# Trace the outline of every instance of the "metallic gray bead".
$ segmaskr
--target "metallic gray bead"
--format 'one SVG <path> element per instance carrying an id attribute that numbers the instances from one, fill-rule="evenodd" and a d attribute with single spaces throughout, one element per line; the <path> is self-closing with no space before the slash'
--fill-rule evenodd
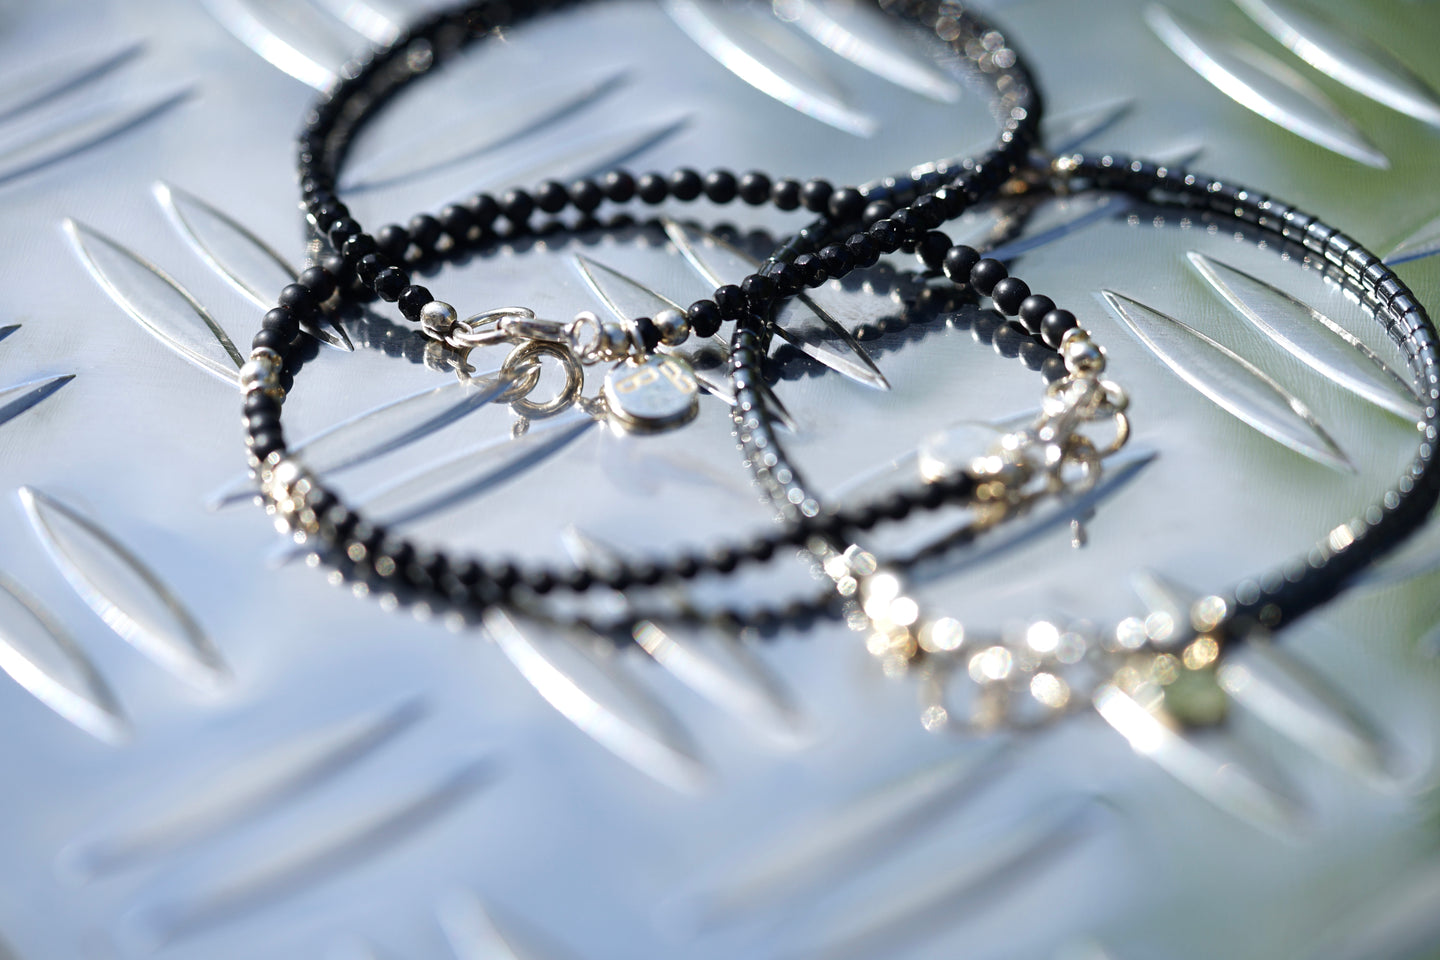
<path id="1" fill-rule="evenodd" d="M 669 346 L 676 346 L 688 339 L 691 331 L 688 319 L 679 309 L 667 308 L 654 314 L 653 321 L 660 333 L 662 343 Z"/>
<path id="2" fill-rule="evenodd" d="M 453 306 L 442 301 L 432 300 L 422 307 L 420 313 L 420 323 L 425 334 L 433 339 L 444 340 L 450 336 L 458 321 L 458 314 Z"/>

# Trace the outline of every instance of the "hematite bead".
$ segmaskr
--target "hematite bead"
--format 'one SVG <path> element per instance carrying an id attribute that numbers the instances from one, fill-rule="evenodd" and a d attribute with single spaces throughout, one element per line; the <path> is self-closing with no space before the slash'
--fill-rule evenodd
<path id="1" fill-rule="evenodd" d="M 702 180 L 698 172 L 689 168 L 681 168 L 672 172 L 669 179 L 670 194 L 682 202 L 692 201 L 700 195 L 702 188 Z"/>
<path id="2" fill-rule="evenodd" d="M 994 285 L 991 295 L 995 305 L 1001 312 L 1011 316 L 1017 315 L 1021 305 L 1030 294 L 1029 286 L 1021 279 L 1014 277 L 1005 277 Z"/>
<path id="3" fill-rule="evenodd" d="M 807 210 L 817 213 L 826 213 L 829 200 L 833 192 L 833 187 L 829 182 L 818 178 L 806 181 L 801 192 L 801 201 Z"/>
<path id="4" fill-rule="evenodd" d="M 623 170 L 615 170 L 604 175 L 601 184 L 606 196 L 614 203 L 626 203 L 634 198 L 636 191 L 636 181 L 631 174 Z"/>
<path id="5" fill-rule="evenodd" d="M 996 260 L 987 258 L 980 260 L 970 271 L 970 282 L 973 289 L 983 296 L 990 296 L 995 287 L 1000 281 L 1008 276 L 1008 272 L 1004 265 Z"/>
<path id="6" fill-rule="evenodd" d="M 970 284 L 971 271 L 981 260 L 980 254 L 973 248 L 964 244 L 958 244 L 951 247 L 946 253 L 942 262 L 942 269 L 946 277 L 959 286 L 966 286 Z"/>
<path id="7" fill-rule="evenodd" d="M 554 180 L 548 180 L 541 183 L 535 191 L 535 201 L 541 211 L 553 214 L 563 210 L 570 200 L 569 194 L 564 185 Z"/>
<path id="8" fill-rule="evenodd" d="M 507 191 L 499 201 L 500 212 L 516 226 L 523 226 L 534 211 L 534 200 L 527 191 L 516 188 Z"/>
<path id="9" fill-rule="evenodd" d="M 717 169 L 706 175 L 703 184 L 703 190 L 707 198 L 714 203 L 721 204 L 729 203 L 736 197 L 738 190 L 738 185 L 734 174 L 727 170 Z"/>
<path id="10" fill-rule="evenodd" d="M 643 202 L 654 205 L 662 202 L 669 196 L 669 186 L 662 174 L 652 173 L 643 174 L 637 182 L 637 194 Z"/>
<path id="11" fill-rule="evenodd" d="M 952 245 L 949 237 L 939 231 L 931 231 L 922 236 L 917 247 L 917 254 L 920 260 L 928 267 L 932 269 L 940 269 L 945 261 L 946 256 Z"/>
<path id="12" fill-rule="evenodd" d="M 802 187 L 797 180 L 787 178 L 774 182 L 772 189 L 772 199 L 776 207 L 782 211 L 791 211 L 800 207 Z"/>
<path id="13" fill-rule="evenodd" d="M 856 189 L 852 187 L 844 187 L 831 193 L 828 203 L 828 210 L 831 217 L 836 220 L 843 223 L 857 219 L 863 212 L 866 205 L 865 197 Z"/>
<path id="14" fill-rule="evenodd" d="M 422 308 L 434 299 L 430 291 L 424 286 L 412 284 L 401 291 L 397 302 L 402 315 L 413 322 L 419 319 Z"/>
<path id="15" fill-rule="evenodd" d="M 719 330 L 722 320 L 719 308 L 713 300 L 703 299 L 692 303 L 687 311 L 687 317 L 693 330 L 697 337 L 706 338 L 713 336 Z"/>
<path id="16" fill-rule="evenodd" d="M 739 180 L 737 187 L 737 191 L 742 201 L 749 205 L 758 206 L 770 200 L 771 180 L 765 173 L 758 171 L 751 171 L 744 174 Z"/>
<path id="17" fill-rule="evenodd" d="M 1065 333 L 1077 326 L 1077 321 L 1074 315 L 1070 311 L 1062 309 L 1054 309 L 1045 314 L 1041 321 L 1040 328 L 1041 337 L 1045 343 L 1055 349 L 1059 349 L 1060 343 Z"/>
<path id="18" fill-rule="evenodd" d="M 1031 295 L 1020 304 L 1018 316 L 1027 331 L 1033 335 L 1039 335 L 1041 331 L 1041 324 L 1045 315 L 1056 308 L 1052 299 L 1043 295 Z"/>

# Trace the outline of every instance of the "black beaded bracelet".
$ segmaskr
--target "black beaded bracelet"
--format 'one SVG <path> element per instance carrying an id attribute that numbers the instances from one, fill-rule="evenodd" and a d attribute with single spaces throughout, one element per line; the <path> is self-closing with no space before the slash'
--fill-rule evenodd
<path id="1" fill-rule="evenodd" d="M 1379 258 L 1342 232 L 1278 200 L 1231 183 L 1125 157 L 1076 154 L 1054 160 L 1050 172 L 1058 188 L 1118 190 L 1155 202 L 1230 215 L 1323 259 L 1337 280 L 1357 296 L 1404 351 L 1424 406 L 1415 458 L 1394 485 L 1358 516 L 1338 525 L 1306 553 L 1272 571 L 1194 601 L 1178 623 L 1171 617 L 1129 618 L 1100 636 L 1072 626 L 1037 620 L 1018 640 L 966 638 L 963 625 L 951 618 L 925 619 L 899 579 L 904 563 L 884 562 L 844 539 L 818 535 L 808 545 L 844 596 L 854 597 L 870 632 L 869 649 L 894 673 L 920 660 L 926 670 L 948 676 L 963 661 L 977 691 L 970 718 L 983 726 L 1038 722 L 1078 704 L 1093 702 L 1117 727 L 1136 717 L 1137 705 L 1158 693 L 1171 715 L 1194 722 L 1217 719 L 1216 697 L 1195 695 L 1196 684 L 1214 689 L 1214 670 L 1225 651 L 1258 630 L 1278 630 L 1333 598 L 1356 572 L 1399 544 L 1425 521 L 1440 495 L 1440 473 L 1435 466 L 1435 442 L 1440 421 L 1440 358 L 1433 324 L 1408 287 Z M 783 516 L 794 522 L 824 510 L 786 454 L 762 394 L 755 390 L 770 331 L 753 317 L 737 323 L 732 339 L 732 378 L 737 400 L 733 413 L 743 459 Z M 1074 336 L 1075 318 L 1009 275 L 1004 265 L 934 232 L 919 247 L 923 262 L 991 299 L 997 309 L 1052 346 Z M 794 250 L 782 247 L 767 265 L 772 276 L 787 270 Z M 944 718 L 948 710 L 938 701 L 930 705 Z"/>

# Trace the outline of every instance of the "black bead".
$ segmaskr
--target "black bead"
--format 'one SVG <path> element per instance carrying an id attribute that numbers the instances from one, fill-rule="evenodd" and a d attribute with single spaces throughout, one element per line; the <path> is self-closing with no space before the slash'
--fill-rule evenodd
<path id="1" fill-rule="evenodd" d="M 995 305 L 999 310 L 1007 315 L 1014 316 L 1018 314 L 1021 305 L 1030 294 L 1029 285 L 1017 277 L 1006 277 L 994 285 L 991 295 Z"/>
<path id="2" fill-rule="evenodd" d="M 791 262 L 777 261 L 770 264 L 766 272 L 775 282 L 778 295 L 783 296 L 790 296 L 799 290 L 804 283 L 800 273 Z"/>
<path id="3" fill-rule="evenodd" d="M 990 296 L 996 285 L 1008 276 L 1008 272 L 1004 265 L 997 260 L 987 258 L 980 260 L 970 271 L 970 282 L 973 289 L 978 293 L 984 296 Z"/>
<path id="4" fill-rule="evenodd" d="M 1045 343 L 1053 348 L 1058 349 L 1062 338 L 1067 331 L 1077 326 L 1077 321 L 1074 315 L 1070 311 L 1062 309 L 1054 309 L 1045 314 L 1041 321 L 1040 328 L 1041 337 Z"/>
<path id="5" fill-rule="evenodd" d="M 252 349 L 266 348 L 280 352 L 294 338 L 285 336 L 280 330 L 271 328 L 262 328 L 252 340 Z M 257 392 L 250 395 L 264 395 Z"/>
<path id="6" fill-rule="evenodd" d="M 1031 295 L 1020 304 L 1018 316 L 1027 331 L 1033 335 L 1038 335 L 1041 331 L 1041 324 L 1045 315 L 1056 308 L 1052 299 L 1043 295 Z"/>
<path id="7" fill-rule="evenodd" d="M 438 218 L 444 232 L 457 244 L 464 244 L 468 238 L 469 232 L 474 225 L 473 217 L 467 208 L 458 204 L 449 204 L 441 209 Z"/>
<path id="8" fill-rule="evenodd" d="M 969 285 L 971 272 L 981 258 L 978 252 L 972 247 L 962 244 L 958 244 L 951 247 L 946 253 L 943 259 L 942 268 L 946 277 L 959 286 Z"/>
<path id="9" fill-rule="evenodd" d="M 262 319 L 262 329 L 275 331 L 283 337 L 286 342 L 294 338 L 299 329 L 299 324 L 295 315 L 289 307 L 282 306 L 269 310 Z"/>
<path id="10" fill-rule="evenodd" d="M 414 244 L 427 254 L 433 251 L 435 245 L 442 233 L 442 227 L 438 220 L 429 214 L 418 214 L 409 221 L 408 228 Z"/>
<path id="11" fill-rule="evenodd" d="M 843 277 L 854 267 L 854 259 L 844 246 L 837 244 L 830 244 L 820 250 L 818 256 L 828 275 L 833 278 Z"/>
<path id="12" fill-rule="evenodd" d="M 660 330 L 650 317 L 640 317 L 633 321 L 635 331 L 638 335 L 646 352 L 652 352 L 660 345 L 661 335 Z"/>
<path id="13" fill-rule="evenodd" d="M 714 298 L 723 319 L 739 319 L 747 314 L 747 298 L 739 286 L 731 284 L 720 287 L 715 291 Z"/>
<path id="14" fill-rule="evenodd" d="M 566 207 L 570 199 L 569 194 L 563 184 L 553 180 L 548 180 L 539 185 L 535 192 L 535 201 L 540 210 L 552 214 L 557 213 Z"/>
<path id="15" fill-rule="evenodd" d="M 281 406 L 278 400 L 261 391 L 253 391 L 246 394 L 243 406 L 246 416 L 264 411 L 279 411 Z"/>
<path id="16" fill-rule="evenodd" d="M 771 190 L 771 181 L 768 175 L 759 171 L 751 171 L 744 174 L 739 180 L 737 189 L 740 197 L 746 204 L 754 206 L 760 205 L 770 200 Z"/>
<path id="17" fill-rule="evenodd" d="M 376 252 L 377 246 L 374 238 L 362 233 L 357 233 L 345 241 L 339 249 L 348 262 L 354 263 L 368 254 Z"/>
<path id="18" fill-rule="evenodd" d="M 626 203 L 633 199 L 636 193 L 636 182 L 634 177 L 625 170 L 616 170 L 605 174 L 601 181 L 602 188 L 609 199 L 616 203 Z"/>
<path id="19" fill-rule="evenodd" d="M 278 427 L 252 434 L 250 438 L 252 451 L 257 458 L 263 459 L 271 453 L 284 447 L 284 441 L 283 436 Z"/>
<path id="20" fill-rule="evenodd" d="M 880 220 L 889 218 L 896 208 L 886 200 L 877 200 L 868 204 L 862 214 L 862 222 L 872 224 Z"/>
<path id="21" fill-rule="evenodd" d="M 753 311 L 759 312 L 768 306 L 775 296 L 777 291 L 776 282 L 770 276 L 756 274 L 746 278 L 741 282 L 741 287 Z"/>
<path id="22" fill-rule="evenodd" d="M 377 247 L 380 251 L 392 259 L 399 260 L 403 258 L 411 243 L 410 233 L 403 227 L 397 224 L 388 224 L 380 229 L 375 236 Z"/>
<path id="23" fill-rule="evenodd" d="M 889 218 L 885 218 L 877 221 L 870 226 L 867 232 L 874 240 L 882 253 L 890 253 L 898 249 L 902 241 L 902 231 L 899 225 Z"/>
<path id="24" fill-rule="evenodd" d="M 806 181 L 801 192 L 801 200 L 806 209 L 812 212 L 819 213 L 827 212 L 829 200 L 833 192 L 833 187 L 829 182 L 818 178 Z"/>
<path id="25" fill-rule="evenodd" d="M 805 285 L 812 287 L 819 286 L 829 279 L 829 274 L 822 259 L 818 255 L 806 253 L 796 257 L 793 264 L 800 274 Z"/>
<path id="26" fill-rule="evenodd" d="M 949 237 L 939 231 L 931 231 L 922 236 L 917 247 L 917 254 L 922 262 L 931 269 L 940 269 L 952 245 Z"/>
<path id="27" fill-rule="evenodd" d="M 703 299 L 691 304 L 686 313 L 691 329 L 697 338 L 709 338 L 719 331 L 722 320 L 719 308 L 713 300 Z"/>
<path id="28" fill-rule="evenodd" d="M 372 287 L 380 272 L 386 265 L 378 254 L 373 253 L 363 256 L 356 265 L 356 276 L 367 286 Z"/>
<path id="29" fill-rule="evenodd" d="M 583 179 L 573 183 L 570 188 L 571 201 L 575 208 L 582 213 L 589 213 L 595 210 L 605 198 L 604 192 L 598 184 L 591 180 Z"/>
<path id="30" fill-rule="evenodd" d="M 339 220 L 350 217 L 348 209 L 344 204 L 335 201 L 321 204 L 312 208 L 314 217 L 317 224 L 327 226 Z"/>
<path id="31" fill-rule="evenodd" d="M 523 226 L 534 211 L 534 200 L 528 191 L 516 188 L 507 191 L 499 201 L 500 212 L 516 226 Z"/>
<path id="32" fill-rule="evenodd" d="M 899 225 L 904 232 L 905 240 L 918 239 L 923 233 L 925 228 L 921 223 L 921 216 L 912 209 L 907 207 L 898 211 L 889 218 Z"/>
<path id="33" fill-rule="evenodd" d="M 292 283 L 283 288 L 277 301 L 280 305 L 289 309 L 297 318 L 307 316 L 315 311 L 317 302 L 314 292 L 308 287 L 298 283 Z"/>
<path id="34" fill-rule="evenodd" d="M 932 195 L 927 195 L 919 198 L 911 206 L 911 210 L 918 216 L 920 225 L 925 229 L 933 229 L 937 227 L 947 219 L 943 202 Z"/>
<path id="35" fill-rule="evenodd" d="M 864 196 L 856 189 L 852 187 L 844 187 L 832 193 L 828 201 L 828 210 L 831 217 L 839 222 L 850 222 L 860 217 L 864 210 L 866 203 Z"/>
<path id="36" fill-rule="evenodd" d="M 433 299 L 431 292 L 424 286 L 412 284 L 401 291 L 397 301 L 402 315 L 413 322 L 418 321 L 423 307 Z"/>
<path id="37" fill-rule="evenodd" d="M 661 174 L 655 173 L 646 173 L 640 177 L 637 183 L 637 193 L 641 200 L 648 204 L 658 204 L 664 201 L 669 195 L 669 187 L 667 182 Z"/>
<path id="38" fill-rule="evenodd" d="M 353 273 L 341 254 L 331 251 L 321 255 L 318 264 L 335 278 L 338 286 L 348 281 Z"/>
<path id="39" fill-rule="evenodd" d="M 729 203 L 735 199 L 738 191 L 738 184 L 733 173 L 723 169 L 717 169 L 706 175 L 703 184 L 703 190 L 707 198 L 714 203 L 721 204 Z"/>
<path id="40" fill-rule="evenodd" d="M 714 571 L 721 573 L 729 573 L 734 571 L 738 565 L 739 559 L 737 552 L 727 546 L 721 546 L 712 549 L 708 555 L 709 564 Z"/>
<path id="41" fill-rule="evenodd" d="M 771 196 L 775 206 L 782 211 L 791 211 L 797 209 L 801 202 L 801 185 L 797 180 L 787 178 L 775 182 L 772 187 Z"/>
<path id="42" fill-rule="evenodd" d="M 689 168 L 679 168 L 671 173 L 669 180 L 670 193 L 675 199 L 686 202 L 694 200 L 700 195 L 702 188 L 702 180 L 698 172 Z"/>
<path id="43" fill-rule="evenodd" d="M 394 266 L 390 266 L 380 271 L 375 280 L 374 287 L 377 294 L 384 300 L 388 302 L 395 302 L 399 296 L 409 285 L 409 278 L 406 272 Z"/>
<path id="44" fill-rule="evenodd" d="M 875 240 L 866 234 L 856 234 L 846 240 L 845 245 L 851 256 L 855 266 L 859 268 L 866 268 L 875 264 L 879 257 L 879 250 Z"/>
<path id="45" fill-rule="evenodd" d="M 475 225 L 482 230 L 489 228 L 500 214 L 499 202 L 489 193 L 482 193 L 476 195 L 466 202 L 466 206 L 472 217 Z"/>

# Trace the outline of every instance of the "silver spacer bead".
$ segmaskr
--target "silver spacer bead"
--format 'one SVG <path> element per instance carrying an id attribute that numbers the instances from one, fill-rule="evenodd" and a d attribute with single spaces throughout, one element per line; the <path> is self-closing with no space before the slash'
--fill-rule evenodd
<path id="1" fill-rule="evenodd" d="M 1080 328 L 1071 328 L 1062 338 L 1060 352 L 1070 373 L 1098 374 L 1104 371 L 1106 364 L 1104 352 L 1092 339 L 1088 332 Z"/>
<path id="2" fill-rule="evenodd" d="M 277 352 L 267 348 L 258 348 L 252 352 L 248 361 L 240 367 L 238 376 L 242 391 L 247 393 L 257 391 L 274 392 L 279 391 L 279 379 L 282 362 Z"/>
<path id="3" fill-rule="evenodd" d="M 453 306 L 443 301 L 433 300 L 422 306 L 420 313 L 420 323 L 425 334 L 433 339 L 444 341 L 451 335 L 458 321 L 458 314 Z"/>
<path id="4" fill-rule="evenodd" d="M 668 346 L 676 346 L 684 342 L 689 338 L 691 330 L 688 318 L 680 310 L 673 308 L 667 308 L 656 313 L 652 319 L 660 333 L 662 343 Z"/>

